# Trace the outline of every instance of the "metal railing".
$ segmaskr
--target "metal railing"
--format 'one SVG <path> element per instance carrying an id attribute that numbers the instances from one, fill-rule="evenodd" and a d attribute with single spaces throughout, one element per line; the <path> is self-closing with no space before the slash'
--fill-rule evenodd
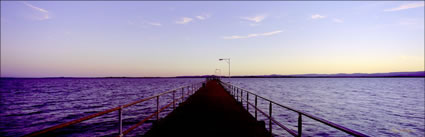
<path id="1" fill-rule="evenodd" d="M 156 116 L 156 120 L 160 120 L 160 112 L 169 107 L 172 105 L 173 109 L 173 111 L 176 107 L 176 103 L 180 100 L 184 103 L 185 95 L 188 97 L 193 94 L 200 88 L 202 87 L 203 82 L 198 82 L 200 83 L 189 84 L 191 85 L 184 86 L 167 91 L 156 95 L 141 99 L 137 101 L 123 105 L 113 108 L 100 112 L 87 116 L 74 120 L 64 123 L 41 130 L 25 135 L 23 136 L 26 137 L 41 136 L 46 133 L 62 128 L 75 124 L 100 116 L 116 111 L 118 111 L 118 119 L 119 125 L 118 130 L 118 136 L 121 137 L 129 133 L 136 128 L 155 116 Z M 136 124 L 132 126 L 124 131 L 123 130 L 123 109 L 145 101 L 151 100 L 152 99 L 156 99 L 156 112 L 148 116 Z M 160 96 L 161 96 L 172 93 L 172 102 L 171 102 L 160 108 L 160 104 L 159 100 Z M 180 94 L 181 91 L 181 97 L 175 99 L 176 95 L 177 94 L 175 93 Z"/>
<path id="2" fill-rule="evenodd" d="M 286 131 L 291 135 L 301 137 L 302 133 L 302 120 L 303 116 L 307 117 L 324 124 L 344 132 L 350 135 L 356 136 L 359 137 L 368 137 L 368 135 L 352 130 L 337 124 L 331 122 L 304 112 L 282 105 L 271 100 L 258 95 L 249 91 L 233 85 L 229 83 L 224 82 L 220 82 L 235 99 L 239 102 L 239 101 L 243 104 L 242 102 L 245 101 L 246 103 L 246 109 L 249 113 L 249 106 L 251 106 L 255 109 L 254 114 L 255 119 L 257 120 L 257 111 L 264 115 L 264 116 L 268 118 L 270 136 L 272 136 L 272 123 L 274 123 Z M 298 113 L 298 130 L 296 131 L 292 130 L 280 123 L 272 117 L 273 104 L 278 105 L 276 106 L 282 107 L 291 111 L 294 112 Z M 269 102 L 269 114 L 268 114 L 261 110 L 257 107 L 257 98 L 259 98 Z M 249 100 L 250 95 L 254 97 L 254 104 L 252 104 Z M 246 98 L 244 98 L 244 93 L 246 96 Z"/>

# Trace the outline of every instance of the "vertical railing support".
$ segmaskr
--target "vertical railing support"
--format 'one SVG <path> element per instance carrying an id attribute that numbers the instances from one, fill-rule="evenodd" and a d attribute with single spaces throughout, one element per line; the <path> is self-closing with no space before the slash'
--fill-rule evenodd
<path id="1" fill-rule="evenodd" d="M 156 118 L 158 122 L 159 120 L 159 96 L 156 97 L 156 101 L 157 107 L 156 105 L 157 111 Z"/>
<path id="2" fill-rule="evenodd" d="M 119 137 L 122 137 L 123 135 L 123 130 L 122 126 L 123 128 L 122 117 L 123 109 L 121 105 L 119 111 L 118 117 L 119 115 Z"/>
<path id="3" fill-rule="evenodd" d="M 173 111 L 175 108 L 175 90 L 174 90 L 172 95 L 173 103 Z"/>
<path id="4" fill-rule="evenodd" d="M 272 136 L 272 119 L 271 121 L 272 115 L 272 103 L 273 102 L 269 101 L 270 102 L 269 105 L 269 124 L 270 136 Z"/>
<path id="5" fill-rule="evenodd" d="M 303 114 L 299 113 L 298 122 L 298 137 L 301 137 L 302 133 L 302 115 Z"/>
<path id="6" fill-rule="evenodd" d="M 183 103 L 184 99 L 184 86 L 182 89 L 182 98 L 181 103 Z"/>
<path id="7" fill-rule="evenodd" d="M 236 101 L 239 101 L 239 92 L 240 91 L 236 90 Z"/>
<path id="8" fill-rule="evenodd" d="M 232 97 L 234 97 L 234 93 L 231 89 L 230 91 L 230 95 L 231 93 Z"/>
<path id="9" fill-rule="evenodd" d="M 235 92 L 231 90 L 230 90 L 232 93 L 234 98 L 235 98 L 234 94 Z"/>
<path id="10" fill-rule="evenodd" d="M 255 118 L 257 121 L 257 95 L 255 95 Z"/>
<path id="11" fill-rule="evenodd" d="M 247 93 L 247 97 L 246 104 L 247 110 L 249 113 L 249 104 L 248 106 L 249 98 L 249 92 L 245 92 Z"/>
<path id="12" fill-rule="evenodd" d="M 240 100 L 242 101 L 240 101 L 243 106 L 243 101 L 242 103 L 243 99 L 243 90 L 239 90 L 241 91 L 240 96 Z"/>

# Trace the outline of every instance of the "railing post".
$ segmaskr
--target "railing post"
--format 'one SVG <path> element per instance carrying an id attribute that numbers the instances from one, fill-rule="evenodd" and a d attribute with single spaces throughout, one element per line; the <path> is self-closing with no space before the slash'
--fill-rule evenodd
<path id="1" fill-rule="evenodd" d="M 158 95 L 156 100 L 157 104 L 156 108 L 157 106 L 157 111 L 156 118 L 158 122 L 159 120 L 159 97 Z"/>
<path id="2" fill-rule="evenodd" d="M 123 131 L 122 128 L 123 130 L 122 126 L 123 128 L 122 121 L 122 115 L 123 109 L 121 105 L 119 111 L 118 117 L 119 115 L 119 137 L 122 137 L 123 135 Z"/>
<path id="3" fill-rule="evenodd" d="M 248 106 L 249 98 L 249 92 L 245 92 L 247 93 L 247 98 L 246 103 L 247 101 L 246 105 L 248 113 L 249 111 L 249 104 Z"/>
<path id="4" fill-rule="evenodd" d="M 272 119 L 271 121 L 272 115 L 272 103 L 273 102 L 269 101 L 270 102 L 269 105 L 269 124 L 270 136 L 272 136 Z"/>
<path id="5" fill-rule="evenodd" d="M 182 89 L 182 98 L 181 103 L 183 103 L 184 99 L 184 86 Z"/>
<path id="6" fill-rule="evenodd" d="M 173 101 L 173 111 L 175 108 L 175 91 L 174 89 L 172 97 Z"/>
<path id="7" fill-rule="evenodd" d="M 241 101 L 241 104 L 243 104 L 242 100 L 243 102 L 243 90 L 241 90 L 241 94 L 240 92 L 241 95 L 240 97 Z"/>
<path id="8" fill-rule="evenodd" d="M 255 95 L 255 117 L 257 121 L 257 95 Z"/>
<path id="9" fill-rule="evenodd" d="M 229 91 L 231 91 L 234 98 L 235 98 L 234 93 L 236 92 L 231 90 Z"/>
<path id="10" fill-rule="evenodd" d="M 298 137 L 301 137 L 302 133 L 302 115 L 303 114 L 299 113 L 298 122 Z"/>
<path id="11" fill-rule="evenodd" d="M 239 92 L 240 91 L 236 90 L 236 97 L 237 103 L 239 100 Z"/>
<path id="12" fill-rule="evenodd" d="M 230 93 L 234 98 L 233 94 L 233 91 L 231 90 L 230 89 Z"/>

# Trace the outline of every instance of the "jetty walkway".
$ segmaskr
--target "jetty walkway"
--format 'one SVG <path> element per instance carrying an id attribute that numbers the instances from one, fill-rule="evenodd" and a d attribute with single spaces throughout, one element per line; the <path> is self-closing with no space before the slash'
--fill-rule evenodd
<path id="1" fill-rule="evenodd" d="M 160 121 L 149 131 L 144 136 L 150 137 L 154 136 L 161 137 L 182 136 L 189 137 L 228 137 L 261 137 L 270 136 L 266 128 L 262 125 L 247 111 L 215 80 L 211 80 L 206 83 L 206 86 L 202 88 L 184 102 L 180 107 L 176 109 L 166 117 Z"/>

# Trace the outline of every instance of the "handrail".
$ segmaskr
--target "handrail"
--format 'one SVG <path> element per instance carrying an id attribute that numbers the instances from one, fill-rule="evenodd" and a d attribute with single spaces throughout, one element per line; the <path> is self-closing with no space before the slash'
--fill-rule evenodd
<path id="1" fill-rule="evenodd" d="M 29 137 L 38 136 L 52 131 L 58 129 L 66 127 L 75 124 L 91 119 L 97 117 L 116 111 L 119 111 L 119 136 L 123 136 L 127 134 L 134 129 L 142 124 L 156 115 L 157 116 L 157 120 L 159 120 L 159 113 L 165 109 L 173 105 L 173 109 L 175 109 L 175 103 L 179 101 L 181 99 L 183 103 L 183 101 L 185 97 L 184 89 L 187 88 L 186 95 L 191 95 L 195 93 L 202 85 L 203 82 L 199 82 L 197 83 L 191 84 L 184 86 L 179 87 L 156 95 L 141 99 L 133 102 L 103 111 L 87 116 L 74 120 L 57 125 L 47 128 L 25 135 L 23 136 L 25 137 Z M 122 131 L 122 111 L 123 109 L 134 105 L 145 101 L 153 99 L 154 98 L 158 99 L 157 100 L 157 111 L 131 127 L 123 132 Z M 159 97 L 169 93 L 173 93 L 173 98 L 172 102 L 159 109 Z M 182 94 L 181 93 L 182 96 L 176 99 L 175 98 L 175 93 L 179 90 L 181 90 Z"/>
<path id="2" fill-rule="evenodd" d="M 296 136 L 298 135 L 295 133 L 296 132 L 290 129 L 278 122 L 272 117 L 268 115 L 263 111 L 259 109 L 257 110 L 268 118 L 270 119 L 279 126 L 291 134 L 291 135 Z M 247 103 L 257 109 L 257 107 L 251 103 L 249 102 L 247 102 Z"/>
<path id="3" fill-rule="evenodd" d="M 232 84 L 220 81 L 220 83 L 221 83 L 227 87 L 231 91 L 229 93 L 234 96 L 236 95 L 236 100 L 238 101 L 240 97 L 241 102 L 246 101 L 247 105 L 247 110 L 249 109 L 248 104 L 254 107 L 255 109 L 255 118 L 257 118 L 257 111 L 258 111 L 264 115 L 269 119 L 270 133 L 271 135 L 271 122 L 273 122 L 294 136 L 301 136 L 302 134 L 302 116 L 305 116 L 324 124 L 339 130 L 354 136 L 361 137 L 368 137 L 368 135 L 352 130 L 342 126 L 326 120 L 298 110 L 292 108 L 278 103 L 264 97 L 258 95 L 240 87 L 232 85 Z M 275 120 L 271 115 L 272 108 L 272 104 L 276 104 L 276 105 L 287 109 L 297 113 L 299 114 L 298 121 L 298 134 L 295 133 L 295 131 L 291 130 Z M 257 107 L 257 97 L 258 97 L 265 100 L 269 102 L 269 115 L 262 111 Z M 249 94 L 254 95 L 255 95 L 255 105 L 254 105 L 248 101 Z M 242 97 L 243 93 L 241 92 L 246 92 L 247 98 L 245 99 Z"/>
<path id="4" fill-rule="evenodd" d="M 134 129 L 141 125 L 148 120 L 154 116 L 158 114 L 157 113 L 161 112 L 162 111 L 172 105 L 172 103 L 173 103 L 175 102 L 170 102 L 170 103 L 160 109 L 159 111 L 152 114 L 144 119 L 138 123 L 134 125 L 128 129 L 123 132 L 124 135 L 127 134 Z M 183 96 L 177 99 L 176 100 L 184 99 L 183 98 Z"/>

